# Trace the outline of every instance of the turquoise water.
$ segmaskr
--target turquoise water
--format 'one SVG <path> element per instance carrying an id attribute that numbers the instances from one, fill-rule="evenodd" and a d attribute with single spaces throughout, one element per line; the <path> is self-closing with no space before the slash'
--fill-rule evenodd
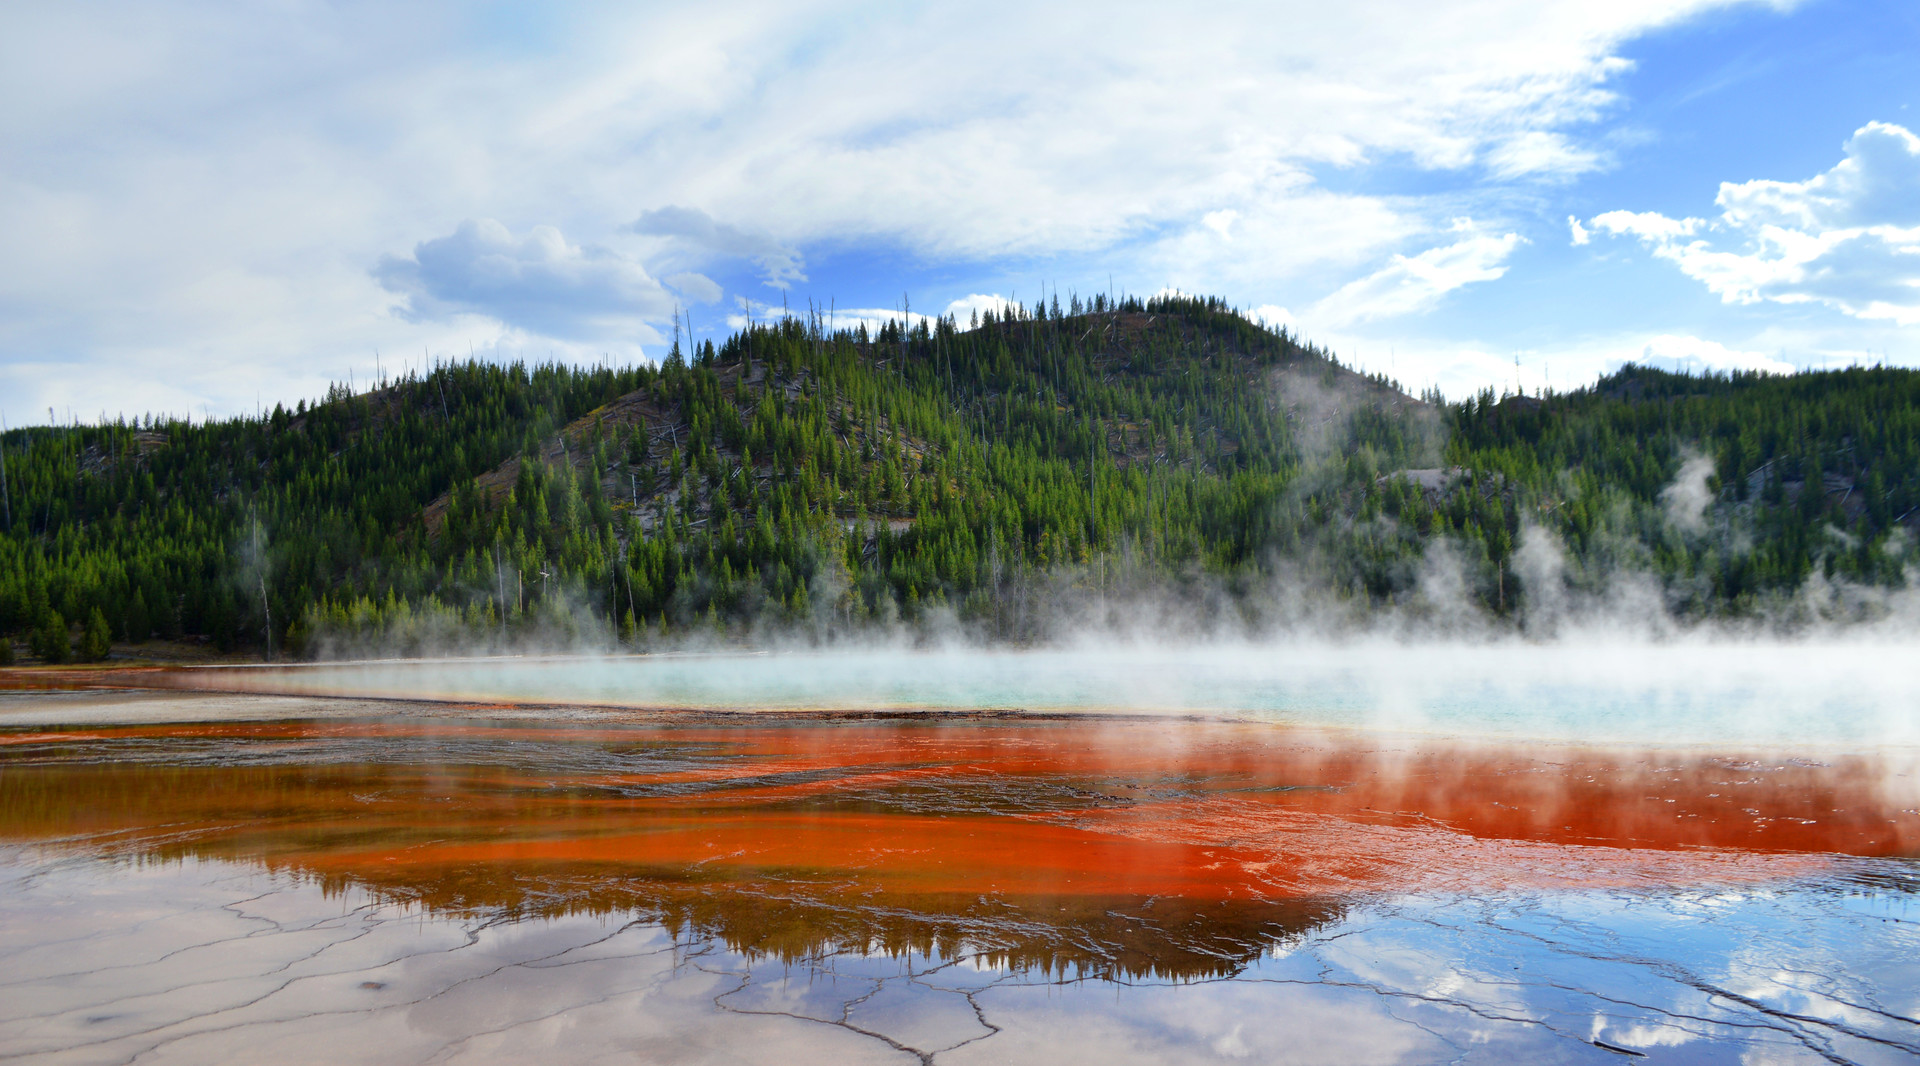
<path id="1" fill-rule="evenodd" d="M 1383 643 L 1339 646 L 1123 647 L 1034 651 L 907 651 L 892 649 L 803 653 L 399 660 L 253 670 L 217 670 L 202 678 L 212 687 L 295 693 L 716 710 L 975 710 L 1082 711 L 1229 715 L 1312 726 L 1605 742 L 1685 744 L 1908 745 L 1920 743 L 1920 648 L 1905 644 L 1405 645 Z"/>

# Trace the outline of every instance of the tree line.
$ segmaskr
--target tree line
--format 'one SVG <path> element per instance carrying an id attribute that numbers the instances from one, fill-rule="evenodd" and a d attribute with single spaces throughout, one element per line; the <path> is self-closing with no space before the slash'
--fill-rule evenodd
<path id="1" fill-rule="evenodd" d="M 1264 329 L 1214 299 L 1096 297 L 979 314 L 840 328 L 823 314 L 794 315 L 672 351 L 660 364 L 615 368 L 457 362 L 254 417 L 202 422 L 169 419 L 16 429 L 1 438 L 0 655 L 101 659 L 115 647 L 169 639 L 271 657 L 588 644 L 642 648 L 691 636 L 747 639 L 780 631 L 822 640 L 876 626 L 946 624 L 1008 642 L 1044 638 L 1036 588 L 1207 587 L 1249 620 L 1281 573 L 1361 612 L 1415 603 L 1438 544 L 1455 560 L 1468 603 L 1495 619 L 1520 619 L 1543 591 L 1516 558 L 1529 537 L 1550 536 L 1567 561 L 1554 580 L 1591 591 L 1624 569 L 1652 576 L 1679 617 L 1735 617 L 1767 611 L 1815 578 L 1883 589 L 1905 585 L 1920 487 L 1920 374 L 1887 368 L 1793 375 L 1682 375 L 1631 365 L 1583 390 L 1546 396 L 1411 397 L 1386 378 L 1359 374 L 1289 332 Z"/>

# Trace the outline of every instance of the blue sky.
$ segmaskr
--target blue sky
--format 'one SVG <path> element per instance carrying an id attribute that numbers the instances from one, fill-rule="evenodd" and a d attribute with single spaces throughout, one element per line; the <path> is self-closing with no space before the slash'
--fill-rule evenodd
<path id="1" fill-rule="evenodd" d="M 10 424 L 144 412 L 228 414 L 323 393 L 329 381 L 446 357 L 625 360 L 658 356 L 680 313 L 704 336 L 782 307 L 833 306 L 842 317 L 968 311 L 1001 299 L 1105 290 L 1212 293 L 1417 388 L 1575 387 L 1631 358 L 1677 367 L 1786 369 L 1920 358 L 1920 7 L 1904 0 L 1692 0 L 1220 3 L 1197 12 L 1152 5 L 757 3 L 618 5 L 283 3 L 162 3 L 8 4 L 0 22 L 0 409 Z"/>

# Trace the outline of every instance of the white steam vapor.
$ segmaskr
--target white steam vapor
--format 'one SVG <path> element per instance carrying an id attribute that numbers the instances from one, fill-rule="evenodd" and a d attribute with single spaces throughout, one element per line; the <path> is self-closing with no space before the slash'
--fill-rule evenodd
<path id="1" fill-rule="evenodd" d="M 1699 533 L 1705 529 L 1705 514 L 1715 497 L 1708 484 L 1715 471 L 1715 463 L 1711 458 L 1693 454 L 1686 459 L 1672 484 L 1662 491 L 1661 496 L 1670 522 L 1676 527 L 1688 533 Z"/>
<path id="2" fill-rule="evenodd" d="M 1372 728 L 1465 737 L 1568 741 L 1629 746 L 1711 744 L 1718 746 L 1825 750 L 1920 744 L 1920 677 L 1900 666 L 1915 650 L 1909 641 L 1723 641 L 1691 636 L 1658 644 L 1583 633 L 1578 640 L 1411 644 L 1386 637 L 1349 642 L 1228 642 L 1182 647 L 1108 643 L 1040 650 L 863 648 L 827 652 L 364 662 L 281 669 L 226 670 L 203 677 L 206 687 L 272 693 L 744 712 L 894 710 L 1164 713 L 1221 715 L 1316 728 Z"/>

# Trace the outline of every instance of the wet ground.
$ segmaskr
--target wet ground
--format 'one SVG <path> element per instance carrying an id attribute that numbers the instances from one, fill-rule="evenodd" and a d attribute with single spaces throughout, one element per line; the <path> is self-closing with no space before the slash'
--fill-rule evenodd
<path id="1" fill-rule="evenodd" d="M 284 1061 L 999 1062 L 1912 1061 L 1920 1051 L 1920 783 L 1912 750 L 1895 747 L 1630 748 L 1143 715 L 735 715 L 173 694 L 14 693 L 0 700 L 0 1058 L 52 1062 Z"/>

